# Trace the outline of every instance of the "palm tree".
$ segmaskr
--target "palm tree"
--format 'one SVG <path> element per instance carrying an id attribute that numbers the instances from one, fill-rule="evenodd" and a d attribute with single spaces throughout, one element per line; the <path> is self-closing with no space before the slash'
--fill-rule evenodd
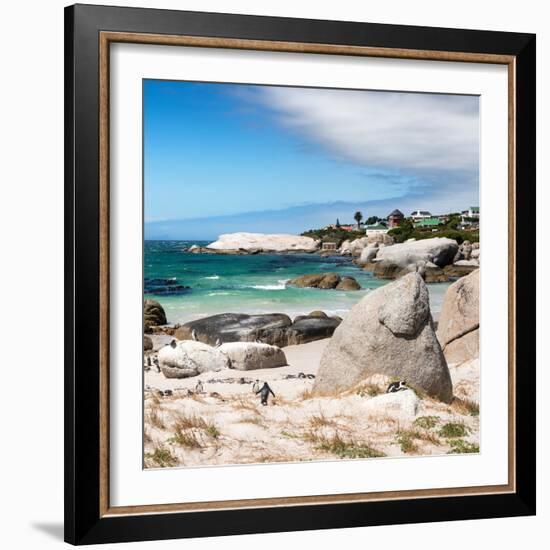
<path id="1" fill-rule="evenodd" d="M 358 231 L 360 228 L 360 223 L 363 218 L 362 212 L 358 211 L 354 213 L 354 219 L 356 220 L 358 228 Z"/>

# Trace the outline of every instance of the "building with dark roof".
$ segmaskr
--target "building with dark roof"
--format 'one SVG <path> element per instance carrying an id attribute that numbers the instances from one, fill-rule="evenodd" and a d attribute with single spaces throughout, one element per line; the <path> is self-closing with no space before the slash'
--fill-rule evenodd
<path id="1" fill-rule="evenodd" d="M 391 229 L 397 227 L 399 227 L 402 223 L 404 219 L 404 215 L 400 210 L 396 209 L 395 208 L 388 216 L 388 227 Z"/>

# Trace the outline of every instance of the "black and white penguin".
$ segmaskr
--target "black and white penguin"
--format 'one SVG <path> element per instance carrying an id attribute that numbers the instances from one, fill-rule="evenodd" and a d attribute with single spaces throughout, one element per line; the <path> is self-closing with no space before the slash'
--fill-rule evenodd
<path id="1" fill-rule="evenodd" d="M 170 343 L 170 347 L 175 348 L 176 348 L 177 344 L 175 339 L 173 339 Z"/>
<path id="2" fill-rule="evenodd" d="M 260 382 L 257 378 L 253 384 L 252 389 L 252 390 L 256 395 L 260 389 Z"/>
<path id="3" fill-rule="evenodd" d="M 261 400 L 261 404 L 264 406 L 268 405 L 268 399 L 270 392 L 273 397 L 275 397 L 274 393 L 266 381 L 263 385 L 256 393 L 257 395 L 259 392 Z"/>
<path id="4" fill-rule="evenodd" d="M 195 329 L 193 329 L 191 333 L 192 340 L 194 341 L 198 341 L 198 337 Z"/>
<path id="5" fill-rule="evenodd" d="M 195 391 L 197 394 L 201 394 L 203 391 L 203 385 L 201 381 L 199 379 L 195 387 Z"/>
<path id="6" fill-rule="evenodd" d="M 216 348 L 221 346 L 222 343 L 220 338 L 217 338 L 216 343 L 215 341 L 215 346 Z"/>
<path id="7" fill-rule="evenodd" d="M 396 381 L 398 382 L 394 382 L 390 383 L 386 391 L 386 393 L 393 393 L 409 389 L 407 385 L 406 386 L 406 381 Z"/>

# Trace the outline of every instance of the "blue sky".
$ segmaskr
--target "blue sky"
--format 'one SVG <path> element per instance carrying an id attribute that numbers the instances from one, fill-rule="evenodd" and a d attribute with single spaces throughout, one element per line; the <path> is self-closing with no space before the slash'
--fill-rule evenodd
<path id="1" fill-rule="evenodd" d="M 478 158 L 479 138 L 477 97 L 201 83 L 148 80 L 144 83 L 144 137 L 145 239 L 215 239 L 219 234 L 240 231 L 295 233 L 333 223 L 337 217 L 341 223 L 351 222 L 355 210 L 361 210 L 366 217 L 372 215 L 385 216 L 396 206 L 407 213 L 416 208 L 427 209 L 437 213 L 463 209 L 478 204 Z"/>

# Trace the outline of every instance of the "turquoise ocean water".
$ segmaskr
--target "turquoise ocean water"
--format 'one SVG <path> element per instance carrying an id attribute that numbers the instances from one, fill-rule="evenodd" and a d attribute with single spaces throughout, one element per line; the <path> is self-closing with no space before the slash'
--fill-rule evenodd
<path id="1" fill-rule="evenodd" d="M 314 310 L 322 310 L 329 314 L 344 316 L 354 304 L 370 291 L 389 282 L 373 278 L 371 273 L 358 268 L 347 258 L 338 256 L 324 257 L 314 254 L 232 256 L 188 253 L 184 250 L 194 244 L 205 246 L 208 241 L 144 241 L 144 296 L 159 301 L 165 309 L 169 323 L 179 323 L 218 313 L 233 312 L 240 313 L 286 313 L 292 316 L 309 313 Z M 303 274 L 329 271 L 355 277 L 364 290 L 346 292 L 333 290 L 301 289 L 285 286 L 286 281 Z M 429 285 L 432 313 L 436 314 L 440 311 L 443 296 L 449 284 L 442 283 Z"/>

